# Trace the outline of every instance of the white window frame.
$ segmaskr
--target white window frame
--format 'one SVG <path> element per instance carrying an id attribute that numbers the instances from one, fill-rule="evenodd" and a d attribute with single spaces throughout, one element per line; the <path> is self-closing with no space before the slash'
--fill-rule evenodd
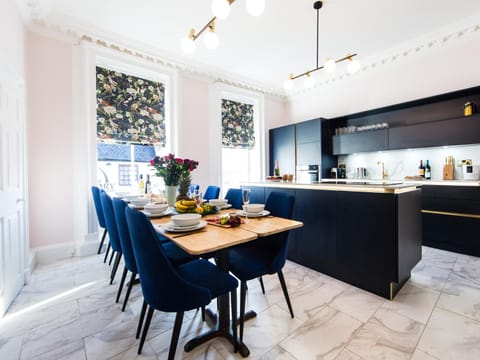
<path id="1" fill-rule="evenodd" d="M 92 43 L 88 41 L 81 41 L 79 45 L 73 47 L 73 82 L 74 138 L 73 148 L 75 165 L 73 182 L 75 191 L 73 208 L 74 224 L 74 238 L 77 254 L 90 253 L 96 241 L 97 223 L 95 210 L 91 198 L 90 186 L 96 184 L 97 178 L 97 165 L 96 100 L 96 65 L 136 76 L 161 82 L 165 84 L 165 120 L 167 141 L 165 148 L 167 152 L 176 152 L 178 145 L 179 122 L 178 111 L 178 71 L 138 56 Z M 85 244 L 89 240 L 96 240 L 90 244 Z"/>
<path id="2" fill-rule="evenodd" d="M 265 148 L 266 144 L 265 137 L 265 122 L 264 99 L 264 95 L 256 92 L 243 89 L 230 85 L 220 83 L 216 83 L 213 87 L 212 106 L 212 114 L 210 126 L 212 130 L 212 138 L 217 140 L 211 142 L 210 151 L 210 156 L 212 163 L 217 165 L 213 169 L 218 169 L 216 174 L 217 182 L 223 185 L 222 152 L 222 124 L 221 103 L 223 99 L 249 104 L 254 106 L 254 127 L 256 143 L 258 141 L 260 159 L 259 164 L 259 181 L 265 177 L 265 171 L 266 157 Z"/>

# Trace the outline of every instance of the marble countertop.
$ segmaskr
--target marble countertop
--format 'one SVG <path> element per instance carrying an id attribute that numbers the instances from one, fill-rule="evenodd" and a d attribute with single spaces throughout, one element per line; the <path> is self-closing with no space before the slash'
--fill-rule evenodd
<path id="1" fill-rule="evenodd" d="M 409 184 L 420 185 L 429 185 L 452 186 L 465 186 L 480 187 L 480 180 L 404 180 L 388 179 L 390 180 L 385 180 L 386 182 L 397 183 Z M 332 179 L 326 178 L 328 179 L 322 179 L 322 182 L 334 182 L 337 180 L 342 180 L 348 182 L 358 182 L 360 181 L 376 183 L 382 182 L 384 180 L 376 179 Z"/>
<path id="2" fill-rule="evenodd" d="M 357 183 L 349 182 L 343 183 L 321 182 L 308 184 L 285 181 L 270 181 L 260 182 L 242 183 L 242 186 L 264 186 L 274 188 L 292 188 L 314 190 L 343 191 L 356 192 L 376 193 L 397 194 L 417 190 L 417 184 L 408 184 L 396 182 L 380 182 L 376 183 L 370 182 L 369 183 L 357 180 Z"/>

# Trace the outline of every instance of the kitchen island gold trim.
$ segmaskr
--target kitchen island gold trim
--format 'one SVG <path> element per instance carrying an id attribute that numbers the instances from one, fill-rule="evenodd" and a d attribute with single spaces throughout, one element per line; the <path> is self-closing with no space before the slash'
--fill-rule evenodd
<path id="1" fill-rule="evenodd" d="M 449 212 L 440 211 L 428 210 L 424 210 L 422 209 L 421 211 L 422 213 L 439 215 L 450 216 L 462 217 L 469 218 L 480 219 L 480 215 L 476 214 L 463 213 Z"/>

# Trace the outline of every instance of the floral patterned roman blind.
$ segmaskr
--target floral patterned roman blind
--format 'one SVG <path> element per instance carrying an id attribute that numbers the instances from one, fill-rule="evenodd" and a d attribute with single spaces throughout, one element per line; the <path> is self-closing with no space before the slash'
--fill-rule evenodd
<path id="1" fill-rule="evenodd" d="M 104 142 L 146 144 L 152 144 L 164 146 L 166 141 L 165 130 L 165 87 L 162 83 L 144 79 L 100 67 L 96 67 L 96 76 L 97 116 L 97 142 Z"/>
<path id="2" fill-rule="evenodd" d="M 233 101 L 225 99 L 222 99 L 222 143 L 223 147 L 234 148 L 241 148 L 252 149 L 255 145 L 254 121 L 253 112 L 253 105 Z"/>

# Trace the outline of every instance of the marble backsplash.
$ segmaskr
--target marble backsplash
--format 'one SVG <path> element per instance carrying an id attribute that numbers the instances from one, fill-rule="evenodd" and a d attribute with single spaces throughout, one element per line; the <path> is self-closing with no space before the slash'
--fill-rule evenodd
<path id="1" fill-rule="evenodd" d="M 338 157 L 338 164 L 346 164 L 347 174 L 347 178 L 356 178 L 356 168 L 363 167 L 367 169 L 367 179 L 381 179 L 381 167 L 377 162 L 383 162 L 389 179 L 396 180 L 402 180 L 406 176 L 418 175 L 418 167 L 421 160 L 429 160 L 432 174 L 432 180 L 443 180 L 443 168 L 446 156 L 453 156 L 455 162 L 454 173 L 455 179 L 462 180 L 462 168 L 457 164 L 462 160 L 467 159 L 471 159 L 474 165 L 480 165 L 480 144 L 475 145 L 453 146 L 448 146 L 429 148 L 415 149 L 361 153 Z"/>

